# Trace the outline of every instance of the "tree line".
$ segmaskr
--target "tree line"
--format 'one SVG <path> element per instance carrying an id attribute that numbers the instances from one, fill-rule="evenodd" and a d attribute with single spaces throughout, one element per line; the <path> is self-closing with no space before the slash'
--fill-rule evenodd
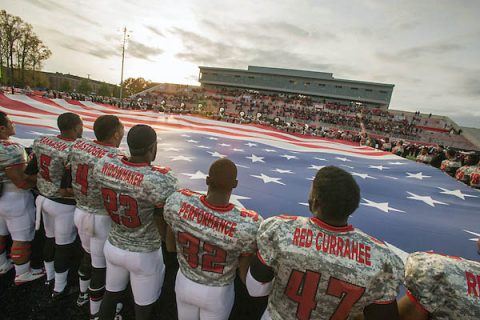
<path id="1" fill-rule="evenodd" d="M 50 50 L 35 33 L 31 24 L 24 22 L 20 17 L 11 15 L 4 10 L 0 10 L 0 65 L 1 79 L 3 84 L 20 86 L 36 86 L 44 79 L 36 72 L 42 68 L 43 62 L 49 58 L 52 53 Z"/>
<path id="2" fill-rule="evenodd" d="M 52 53 L 50 49 L 46 46 L 33 30 L 32 25 L 24 21 L 18 16 L 11 15 L 4 10 L 0 10 L 0 84 L 19 87 L 41 87 L 66 92 L 76 91 L 80 93 L 88 95 L 95 92 L 97 95 L 106 96 L 119 96 L 119 86 L 103 83 L 100 85 L 91 83 L 89 79 L 84 78 L 79 81 L 71 81 L 65 78 L 59 83 L 50 83 L 48 77 L 40 71 L 44 62 L 51 57 Z M 152 87 L 157 84 L 141 77 L 125 79 L 123 84 L 124 92 L 124 98 Z"/>

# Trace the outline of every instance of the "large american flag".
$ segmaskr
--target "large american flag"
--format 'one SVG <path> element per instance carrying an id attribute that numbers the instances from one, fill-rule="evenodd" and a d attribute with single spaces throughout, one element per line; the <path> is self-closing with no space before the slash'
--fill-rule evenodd
<path id="1" fill-rule="evenodd" d="M 75 112 L 83 118 L 85 126 L 85 136 L 93 138 L 93 121 L 102 114 L 114 114 L 120 117 L 127 129 L 136 124 L 148 124 L 155 128 L 159 137 L 156 163 L 173 169 L 183 187 L 206 193 L 205 179 L 211 162 L 221 157 L 228 157 L 237 164 L 239 171 L 239 184 L 231 198 L 234 203 L 257 211 L 265 218 L 279 214 L 310 215 L 307 202 L 309 190 L 315 173 L 324 166 L 335 165 L 349 171 L 360 185 L 362 199 L 359 209 L 352 215 L 350 222 L 355 226 L 372 235 L 389 243 L 400 256 L 404 257 L 406 252 L 431 250 L 474 260 L 479 260 L 474 243 L 480 235 L 480 192 L 470 188 L 432 167 L 415 163 L 388 153 L 339 141 L 291 135 L 260 126 L 231 124 L 188 115 L 167 115 L 144 111 L 121 110 L 114 107 L 91 102 L 0 94 L 0 109 L 8 114 L 17 125 L 17 134 L 14 139 L 28 147 L 36 136 L 57 134 L 56 119 L 59 114 L 66 112 Z"/>

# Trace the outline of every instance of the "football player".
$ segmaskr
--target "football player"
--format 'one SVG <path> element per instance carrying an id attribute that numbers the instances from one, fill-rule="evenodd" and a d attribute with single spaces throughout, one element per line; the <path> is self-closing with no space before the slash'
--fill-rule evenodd
<path id="1" fill-rule="evenodd" d="M 163 207 L 167 198 L 177 189 L 177 180 L 168 169 L 151 165 L 157 154 L 157 135 L 151 127 L 146 125 L 137 125 L 128 130 L 127 141 L 131 156 L 127 158 L 121 156 L 113 157 L 105 157 L 96 164 L 94 174 L 100 187 L 105 208 L 113 221 L 111 231 L 105 244 L 104 251 L 107 265 L 106 280 L 106 292 L 100 308 L 100 315 L 102 319 L 113 319 L 115 312 L 116 305 L 122 293 L 130 282 L 135 302 L 135 315 L 138 320 L 149 319 L 155 302 L 159 298 L 164 276 L 165 269 L 161 249 L 162 237 L 160 232 L 165 233 L 165 223 L 163 219 Z"/>
<path id="2" fill-rule="evenodd" d="M 94 165 L 106 156 L 117 154 L 124 134 L 124 128 L 118 117 L 111 115 L 101 115 L 94 123 L 93 127 L 96 140 L 78 139 L 71 148 L 70 160 L 72 176 L 72 186 L 76 202 L 76 207 L 74 215 L 74 220 L 85 252 L 79 270 L 80 294 L 77 301 L 78 307 L 86 304 L 90 300 L 90 315 L 98 314 L 105 289 L 106 262 L 103 250 L 111 225 L 111 220 L 103 205 L 102 196 L 94 175 Z"/>
<path id="3" fill-rule="evenodd" d="M 409 320 L 446 319 L 458 319 L 469 320 L 480 319 L 480 262 L 471 261 L 456 257 L 428 252 L 417 252 L 409 255 L 405 267 L 405 284 L 408 291 L 399 303 L 399 310 L 401 319 Z"/>
<path id="4" fill-rule="evenodd" d="M 456 171 L 461 167 L 461 162 L 457 159 L 457 155 L 455 150 L 451 149 L 449 149 L 445 152 L 446 154 L 446 159 L 441 162 L 441 164 L 440 169 L 445 172 L 452 177 L 455 176 Z"/>
<path id="5" fill-rule="evenodd" d="M 67 171 L 70 150 L 76 139 L 81 137 L 83 132 L 83 122 L 77 114 L 67 112 L 60 115 L 56 121 L 61 134 L 57 136 L 45 136 L 35 139 L 33 146 L 34 155 L 32 161 L 34 168 L 29 172 L 33 173 L 37 172 L 37 187 L 40 194 L 36 199 L 37 211 L 42 213 L 46 238 L 45 240 L 44 255 L 45 267 L 48 285 L 54 280 L 54 288 L 52 294 L 52 299 L 56 300 L 63 297 L 67 293 L 65 289 L 67 284 L 68 271 L 71 266 L 72 258 L 75 248 L 74 243 L 77 233 L 74 223 L 75 200 L 72 195 L 64 190 L 68 183 L 65 184 L 65 178 L 70 175 Z"/>
<path id="6" fill-rule="evenodd" d="M 13 267 L 11 261 L 7 259 L 6 250 L 6 243 L 7 237 L 10 233 L 13 243 L 11 249 L 11 257 L 14 263 L 16 275 L 14 282 L 17 285 L 37 279 L 45 275 L 43 269 L 32 269 L 30 266 L 31 247 L 30 242 L 33 240 L 35 232 L 35 212 L 33 195 L 28 190 L 35 185 L 35 180 L 28 177 L 23 173 L 27 164 L 27 156 L 24 147 L 17 143 L 8 139 L 15 134 L 15 126 L 6 113 L 0 111 L 0 275 L 3 275 Z"/>
<path id="7" fill-rule="evenodd" d="M 263 219 L 254 211 L 238 208 L 229 202 L 232 191 L 237 185 L 237 168 L 231 160 L 225 159 L 219 159 L 211 165 L 206 182 L 208 190 L 206 195 L 199 194 L 186 189 L 177 191 L 166 201 L 164 217 L 168 225 L 167 234 L 167 245 L 168 251 L 178 251 L 179 270 L 177 274 L 175 287 L 178 313 L 178 319 L 228 319 L 234 302 L 234 281 L 237 268 L 240 272 L 240 276 L 244 283 L 251 256 L 256 253 L 256 233 Z"/>
<path id="8" fill-rule="evenodd" d="M 262 224 L 257 235 L 258 252 L 250 267 L 247 277 L 247 288 L 252 296 L 262 296 L 270 292 L 268 306 L 262 319 L 345 319 L 350 316 L 364 315 L 366 319 L 398 319 L 398 311 L 396 299 L 403 276 L 403 262 L 382 242 L 348 224 L 348 217 L 359 207 L 360 191 L 358 185 L 350 174 L 340 168 L 329 166 L 317 171 L 309 196 L 309 204 L 313 217 L 288 216 L 284 215 L 268 218 Z"/>

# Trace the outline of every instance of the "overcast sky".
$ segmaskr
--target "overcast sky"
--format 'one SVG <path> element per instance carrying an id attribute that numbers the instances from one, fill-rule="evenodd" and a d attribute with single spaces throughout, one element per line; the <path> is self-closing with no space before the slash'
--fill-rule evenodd
<path id="1" fill-rule="evenodd" d="M 332 1 L 310 0 L 265 0 L 259 1 L 239 0 L 138 0 L 134 1 L 114 0 L 2 0 L 0 7 L 32 24 L 35 31 L 54 53 L 45 64 L 44 70 L 75 74 L 113 83 L 120 83 L 122 26 L 126 26 L 130 33 L 125 70 L 125 77 L 143 77 L 152 81 L 197 84 L 199 65 L 247 69 L 247 65 L 255 65 L 331 72 L 337 78 L 391 83 L 395 85 L 390 108 L 438 114 L 450 116 L 462 125 L 480 127 L 480 1 L 408 0 L 340 0 Z"/>

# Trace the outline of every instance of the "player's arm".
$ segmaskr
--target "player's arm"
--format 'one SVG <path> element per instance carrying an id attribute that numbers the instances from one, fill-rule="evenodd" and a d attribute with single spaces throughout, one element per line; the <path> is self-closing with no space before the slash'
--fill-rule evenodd
<path id="1" fill-rule="evenodd" d="M 60 189 L 59 191 L 63 198 L 69 198 L 74 196 L 72 185 L 72 180 L 71 169 L 69 166 L 65 171 L 61 181 Z"/>
<path id="2" fill-rule="evenodd" d="M 246 278 L 246 286 L 249 293 L 252 297 L 256 297 L 265 296 L 269 294 L 271 290 L 272 286 L 272 282 L 274 278 L 274 272 L 272 268 L 261 261 L 257 253 L 251 260 L 250 266 Z"/>
<path id="3" fill-rule="evenodd" d="M 170 226 L 167 226 L 166 235 L 166 243 L 167 251 L 170 252 L 176 252 L 176 242 L 174 233 Z"/>
<path id="4" fill-rule="evenodd" d="M 386 319 L 395 320 L 399 320 L 399 313 L 397 303 L 395 299 L 392 303 L 386 304 L 371 304 L 363 309 L 363 319 L 368 320 L 379 320 Z M 357 317 L 356 320 L 361 319 Z M 411 320 L 416 320 L 414 319 L 412 318 Z"/>
<path id="5" fill-rule="evenodd" d="M 160 234 L 162 239 L 166 239 L 166 230 L 167 226 L 165 221 L 164 218 L 164 211 L 163 207 L 155 207 L 154 212 L 154 216 L 155 222 L 157 226 L 159 233 Z"/>
<path id="6" fill-rule="evenodd" d="M 239 261 L 238 274 L 243 283 L 246 284 L 246 278 L 248 271 L 252 258 L 252 256 L 250 255 L 242 255 L 239 257 Z"/>
<path id="7" fill-rule="evenodd" d="M 11 166 L 5 168 L 5 173 L 6 175 L 15 186 L 20 189 L 24 189 L 27 190 L 35 186 L 36 182 L 36 180 L 31 178 L 25 174 L 24 170 L 25 172 L 26 164 L 24 163 L 23 163 Z"/>
<path id="8" fill-rule="evenodd" d="M 429 313 L 412 297 L 405 295 L 399 302 L 399 309 L 400 319 L 405 320 L 429 320 Z"/>

